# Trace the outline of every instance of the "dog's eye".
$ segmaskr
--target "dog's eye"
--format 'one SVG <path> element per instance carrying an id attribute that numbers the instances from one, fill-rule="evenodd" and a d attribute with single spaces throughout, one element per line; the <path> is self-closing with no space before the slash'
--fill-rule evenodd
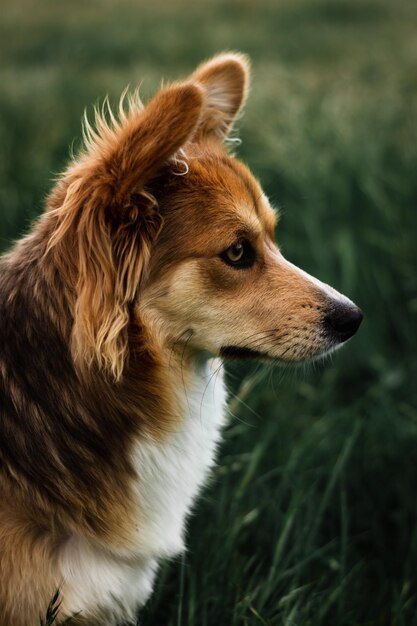
<path id="1" fill-rule="evenodd" d="M 220 255 L 223 261 L 229 265 L 236 268 L 245 268 L 249 267 L 253 264 L 255 256 L 254 250 L 249 242 L 245 240 L 241 240 L 228 248 Z"/>

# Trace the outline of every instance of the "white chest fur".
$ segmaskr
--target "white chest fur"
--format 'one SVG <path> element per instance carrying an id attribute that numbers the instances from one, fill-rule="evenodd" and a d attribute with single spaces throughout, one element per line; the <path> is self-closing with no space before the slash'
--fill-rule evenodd
<path id="1" fill-rule="evenodd" d="M 184 387 L 186 413 L 178 428 L 163 444 L 142 441 L 138 443 L 134 453 L 134 461 L 138 477 L 135 487 L 138 509 L 136 548 L 132 554 L 118 557 L 88 543 L 84 539 L 72 537 L 66 545 L 60 559 L 61 569 L 66 581 L 64 604 L 68 613 L 80 611 L 85 615 L 92 612 L 100 615 L 102 626 L 115 624 L 122 619 L 133 619 L 136 608 L 145 602 L 151 591 L 158 558 L 172 556 L 183 550 L 186 518 L 198 493 L 205 481 L 214 462 L 216 450 L 225 416 L 226 396 L 222 368 L 219 361 L 205 362 L 189 387 Z"/>
<path id="2" fill-rule="evenodd" d="M 138 529 L 138 543 L 141 555 L 152 556 L 171 556 L 183 550 L 183 538 L 185 519 L 195 498 L 204 482 L 214 462 L 216 449 L 224 419 L 226 399 L 221 363 L 217 360 L 204 364 L 190 387 L 184 389 L 186 414 L 177 431 L 163 445 L 154 443 L 140 443 L 136 449 L 135 460 L 139 481 L 137 485 L 139 506 L 141 519 Z"/>

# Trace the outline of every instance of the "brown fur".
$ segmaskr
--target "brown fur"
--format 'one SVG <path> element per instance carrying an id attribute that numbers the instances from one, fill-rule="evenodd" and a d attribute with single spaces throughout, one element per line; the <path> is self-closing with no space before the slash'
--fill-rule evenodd
<path id="1" fill-rule="evenodd" d="M 147 273 L 152 244 L 162 227 L 162 217 L 155 199 L 145 186 L 168 161 L 175 168 L 175 156 L 200 125 L 199 133 L 215 111 L 207 108 L 207 117 L 201 116 L 205 97 L 204 87 L 194 80 L 165 88 L 144 108 L 135 95 L 129 99 L 127 112 L 122 101 L 117 120 L 108 109 L 109 122 L 104 113 L 96 115 L 96 130 L 87 123 L 85 150 L 65 172 L 48 200 L 47 210 L 27 237 L 1 260 L 0 271 L 0 541 L 0 625 L 29 626 L 45 608 L 60 582 L 54 563 L 56 549 L 73 529 L 108 545 L 128 547 L 133 517 L 129 495 L 133 475 L 129 453 L 136 438 L 142 436 L 161 438 L 169 434 L 171 417 L 179 414 L 179 408 L 172 405 L 176 396 L 153 340 L 132 313 L 132 307 Z M 232 109 L 217 117 L 224 129 L 231 123 Z M 235 61 L 226 73 L 243 72 Z"/>
<path id="2" fill-rule="evenodd" d="M 115 552 L 126 553 L 132 548 L 133 527 L 140 525 L 140 512 L 135 509 L 132 486 L 137 478 L 131 461 L 133 447 L 142 439 L 164 442 L 182 418 L 184 407 L 178 389 L 192 374 L 193 353 L 202 349 L 217 354 L 233 339 L 237 344 L 283 360 L 302 360 L 322 351 L 323 331 L 318 332 L 327 303 L 322 292 L 281 256 L 273 243 L 276 217 L 252 174 L 225 151 L 223 142 L 246 98 L 249 66 L 241 55 L 221 55 L 198 68 L 188 81 L 163 88 L 145 108 L 134 96 L 115 118 L 110 110 L 97 114 L 95 130 L 87 122 L 85 150 L 64 173 L 49 198 L 45 212 L 27 235 L 0 262 L 0 626 L 33 626 L 61 581 L 56 554 L 73 531 Z M 240 272 L 224 264 L 219 255 L 243 236 L 256 251 L 256 264 Z"/>

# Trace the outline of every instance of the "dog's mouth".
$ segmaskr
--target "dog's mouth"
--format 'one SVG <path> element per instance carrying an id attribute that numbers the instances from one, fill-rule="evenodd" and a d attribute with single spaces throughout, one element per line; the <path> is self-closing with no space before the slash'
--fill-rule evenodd
<path id="1" fill-rule="evenodd" d="M 262 351 L 249 348 L 230 345 L 220 347 L 219 356 L 222 358 L 229 360 L 258 360 L 266 362 L 285 365 L 290 363 L 296 366 L 303 363 L 320 359 L 342 346 L 342 342 L 333 340 L 330 340 L 316 352 L 306 355 L 305 354 L 297 358 L 288 359 L 284 359 L 279 356 L 272 356 L 272 355 Z"/>
<path id="2" fill-rule="evenodd" d="M 220 352 L 220 356 L 227 359 L 231 360 L 252 359 L 272 359 L 268 354 L 250 348 L 234 346 L 230 345 L 221 347 Z"/>

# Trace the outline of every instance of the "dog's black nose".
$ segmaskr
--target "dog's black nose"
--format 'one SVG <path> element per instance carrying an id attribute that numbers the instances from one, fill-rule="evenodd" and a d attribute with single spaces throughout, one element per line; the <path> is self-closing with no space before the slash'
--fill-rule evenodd
<path id="1" fill-rule="evenodd" d="M 328 328 L 330 327 L 337 335 L 342 342 L 347 340 L 355 334 L 359 327 L 363 318 L 363 312 L 357 306 L 353 305 L 338 304 L 332 308 L 325 318 L 325 323 Z"/>

